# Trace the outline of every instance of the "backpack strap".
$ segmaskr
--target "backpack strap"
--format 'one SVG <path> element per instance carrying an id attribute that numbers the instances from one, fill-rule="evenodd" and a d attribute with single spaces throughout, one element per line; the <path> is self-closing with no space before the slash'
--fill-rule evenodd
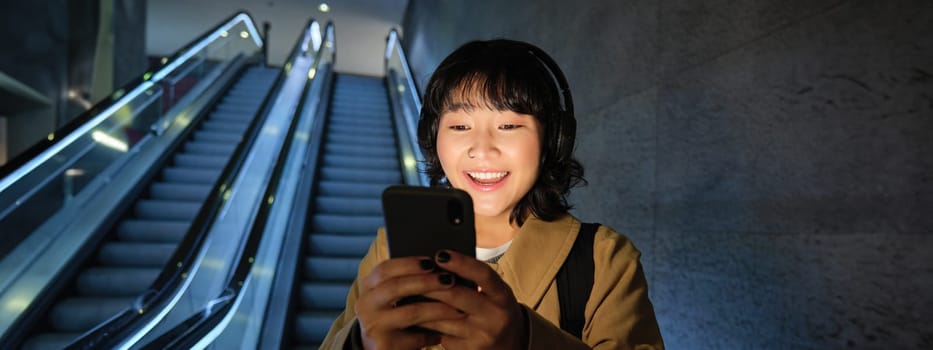
<path id="1" fill-rule="evenodd" d="M 556 276 L 560 309 L 560 327 L 564 330 L 582 340 L 582 332 L 585 321 L 585 307 L 590 295 L 594 281 L 595 269 L 593 255 L 594 236 L 600 224 L 596 223 L 582 223 L 577 237 L 565 261 Z"/>

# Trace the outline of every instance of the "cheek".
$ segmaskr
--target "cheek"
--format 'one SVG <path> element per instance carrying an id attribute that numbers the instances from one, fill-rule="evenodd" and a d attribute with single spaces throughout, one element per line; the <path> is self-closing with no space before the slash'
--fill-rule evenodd
<path id="1" fill-rule="evenodd" d="M 436 148 L 439 161 L 443 170 L 446 174 L 448 169 L 453 165 L 456 160 L 456 156 L 455 155 L 456 151 L 454 146 L 449 138 L 442 136 L 444 134 L 439 134 L 436 140 Z"/>
<path id="2" fill-rule="evenodd" d="M 536 169 L 535 174 L 540 166 L 541 154 L 540 144 L 539 140 L 535 139 L 531 139 L 523 143 L 518 147 L 516 148 L 519 153 L 515 155 L 522 159 L 524 163 L 528 166 L 532 166 Z"/>

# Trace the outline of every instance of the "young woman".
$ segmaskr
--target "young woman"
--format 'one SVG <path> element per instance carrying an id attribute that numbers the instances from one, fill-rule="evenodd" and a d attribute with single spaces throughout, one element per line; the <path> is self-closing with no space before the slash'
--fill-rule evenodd
<path id="1" fill-rule="evenodd" d="M 546 53 L 530 44 L 507 40 L 469 42 L 455 51 L 440 64 L 428 83 L 419 125 L 418 136 L 433 186 L 451 186 L 468 192 L 474 202 L 477 248 L 477 258 L 442 250 L 433 257 L 389 259 L 383 229 L 360 264 L 358 276 L 349 293 L 346 308 L 333 325 L 322 348 L 411 349 L 440 345 L 447 349 L 662 349 L 663 345 L 639 261 L 639 253 L 628 239 L 603 225 L 592 235 L 592 262 L 594 277 L 583 315 L 582 334 L 578 337 L 560 329 L 561 303 L 556 278 L 581 230 L 581 223 L 570 215 L 566 196 L 571 188 L 582 181 L 583 168 L 572 156 L 576 129 L 570 92 L 558 67 Z M 438 301 L 395 306 L 396 301 L 409 295 L 423 295 Z M 456 277 L 475 281 L 477 289 L 455 284 Z M 438 266 L 451 273 L 435 272 Z"/>

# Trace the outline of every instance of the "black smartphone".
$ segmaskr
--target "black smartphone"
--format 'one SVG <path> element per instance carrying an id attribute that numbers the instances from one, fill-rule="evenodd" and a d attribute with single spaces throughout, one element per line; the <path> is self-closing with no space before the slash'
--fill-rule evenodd
<path id="1" fill-rule="evenodd" d="M 475 229 L 472 199 L 466 192 L 456 189 L 434 188 L 396 185 L 388 187 L 383 193 L 382 199 L 388 247 L 390 257 L 426 256 L 433 257 L 437 251 L 444 249 L 451 250 L 469 256 L 475 256 Z M 428 298 L 415 296 L 401 300 L 398 305 L 416 301 L 424 301 Z M 471 282 L 458 277 L 456 283 L 472 287 L 476 285 Z"/>

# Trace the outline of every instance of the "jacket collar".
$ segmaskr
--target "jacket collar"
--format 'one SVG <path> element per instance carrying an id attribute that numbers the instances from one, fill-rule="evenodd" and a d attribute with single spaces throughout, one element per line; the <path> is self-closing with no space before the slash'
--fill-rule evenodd
<path id="1" fill-rule="evenodd" d="M 569 214 L 565 215 L 551 222 L 547 222 L 534 217 L 529 218 L 520 229 L 511 246 L 498 262 L 498 269 L 502 277 L 511 287 L 518 301 L 536 309 L 543 298 L 548 287 L 552 282 L 567 256 L 579 231 L 580 222 Z"/>

